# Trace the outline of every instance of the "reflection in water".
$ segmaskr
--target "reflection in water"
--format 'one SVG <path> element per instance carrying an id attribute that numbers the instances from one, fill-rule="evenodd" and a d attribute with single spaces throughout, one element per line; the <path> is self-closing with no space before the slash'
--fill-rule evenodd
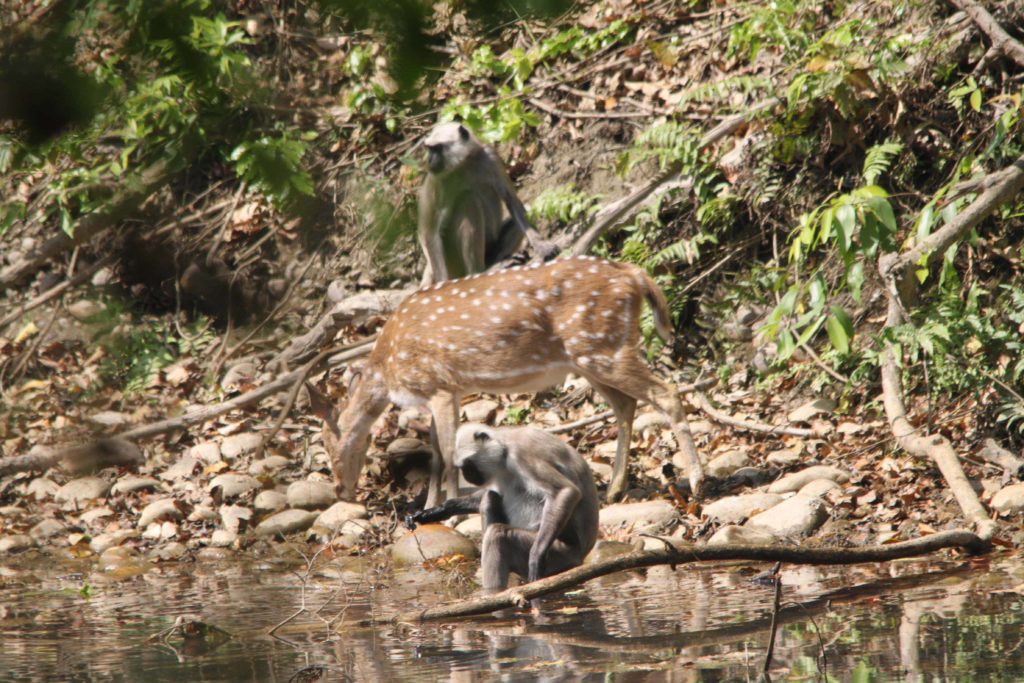
<path id="1" fill-rule="evenodd" d="M 541 614 L 516 613 L 451 623 L 356 628 L 350 625 L 366 617 L 391 615 L 448 600 L 446 574 L 419 569 L 397 575 L 381 574 L 361 560 L 339 560 L 319 568 L 304 588 L 307 611 L 269 636 L 268 631 L 302 606 L 302 587 L 288 565 L 253 562 L 164 564 L 143 573 L 103 574 L 90 565 L 24 555 L 0 570 L 0 681 L 271 681 L 308 680 L 353 681 L 583 681 L 704 682 L 757 680 L 767 639 L 773 589 L 748 582 L 755 568 L 750 565 L 665 567 L 601 578 L 570 595 L 546 599 Z M 843 568 L 783 567 L 784 594 L 772 679 L 818 680 L 823 665 L 834 680 L 920 681 L 925 680 L 1017 681 L 1024 679 L 1024 616 L 1019 592 L 1024 568 L 1008 558 L 985 566 L 917 561 Z M 232 634 L 222 642 L 175 639 L 146 641 L 188 614 Z"/>

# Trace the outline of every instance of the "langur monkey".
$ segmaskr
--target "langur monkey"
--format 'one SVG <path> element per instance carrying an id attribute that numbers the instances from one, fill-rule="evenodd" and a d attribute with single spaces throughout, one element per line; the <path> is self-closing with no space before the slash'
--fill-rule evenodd
<path id="1" fill-rule="evenodd" d="M 556 245 L 543 239 L 531 224 L 499 157 L 492 149 L 484 145 L 461 123 L 452 122 L 437 125 L 422 141 L 427 150 L 428 174 L 419 194 L 418 234 L 427 262 L 421 286 L 479 273 L 514 254 L 525 236 L 538 257 L 548 261 L 560 251 Z M 504 220 L 503 204 L 511 216 Z"/>
<path id="2" fill-rule="evenodd" d="M 482 565 L 484 590 L 490 592 L 506 589 L 510 572 L 532 581 L 579 566 L 597 540 L 599 506 L 595 484 L 589 467 L 574 449 L 547 432 L 529 427 L 493 427 L 470 423 L 458 429 L 454 462 L 468 482 L 481 488 L 473 495 L 451 499 L 441 505 L 409 516 L 406 524 L 438 522 L 456 515 L 479 511 L 482 517 Z"/>

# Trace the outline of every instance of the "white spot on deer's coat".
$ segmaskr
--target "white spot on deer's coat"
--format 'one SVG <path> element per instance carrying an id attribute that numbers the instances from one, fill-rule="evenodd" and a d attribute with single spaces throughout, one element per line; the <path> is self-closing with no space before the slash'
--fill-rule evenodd
<path id="1" fill-rule="evenodd" d="M 459 293 L 459 297 L 462 298 L 467 298 L 468 294 L 464 291 L 460 291 Z"/>
<path id="2" fill-rule="evenodd" d="M 470 316 L 468 314 L 464 313 L 460 315 L 460 319 L 464 320 L 468 320 Z"/>
<path id="3" fill-rule="evenodd" d="M 501 324 L 502 320 L 499 316 L 495 316 L 491 318 L 492 323 L 498 325 L 496 324 Z"/>
<path id="4" fill-rule="evenodd" d="M 576 307 L 576 311 L 581 312 L 585 310 L 587 308 L 583 305 L 577 305 Z"/>
<path id="5" fill-rule="evenodd" d="M 433 314 L 432 313 L 429 317 L 429 320 L 434 321 L 438 320 L 437 319 L 437 315 Z"/>
<path id="6" fill-rule="evenodd" d="M 503 303 L 505 304 L 502 304 L 502 308 L 506 311 L 510 311 L 512 308 L 511 304 L 507 303 Z"/>

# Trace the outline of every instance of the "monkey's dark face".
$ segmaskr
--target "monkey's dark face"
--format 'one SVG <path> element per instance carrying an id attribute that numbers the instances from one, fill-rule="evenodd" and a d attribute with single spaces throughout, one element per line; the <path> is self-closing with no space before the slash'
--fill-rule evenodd
<path id="1" fill-rule="evenodd" d="M 484 425 L 469 424 L 463 426 L 458 433 L 454 461 L 455 466 L 459 468 L 467 482 L 476 486 L 483 486 L 502 474 L 506 466 L 507 451 L 505 446 L 492 430 Z"/>
<path id="2" fill-rule="evenodd" d="M 427 150 L 427 166 L 430 173 L 435 175 L 449 172 L 459 167 L 479 144 L 472 136 L 468 129 L 458 123 L 445 123 L 437 126 L 422 141 Z"/>

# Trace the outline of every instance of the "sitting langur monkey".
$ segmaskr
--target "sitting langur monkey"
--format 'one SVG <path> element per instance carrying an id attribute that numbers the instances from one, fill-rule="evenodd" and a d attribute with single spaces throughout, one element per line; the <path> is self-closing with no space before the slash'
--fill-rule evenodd
<path id="1" fill-rule="evenodd" d="M 461 123 L 452 122 L 437 125 L 422 141 L 428 152 L 427 163 L 429 173 L 420 191 L 418 225 L 419 239 L 427 260 L 422 286 L 478 273 L 514 254 L 525 236 L 538 257 L 547 260 L 557 255 L 559 248 L 551 242 L 544 240 L 531 224 L 499 157 L 492 149 L 484 145 Z M 506 206 L 510 217 L 503 218 Z"/>
<path id="2" fill-rule="evenodd" d="M 599 505 L 595 486 L 590 468 L 575 450 L 553 435 L 537 429 L 525 427 L 491 427 L 470 422 L 457 431 L 454 462 L 468 482 L 482 488 L 471 496 L 450 499 L 441 505 L 409 516 L 407 524 L 438 522 L 456 515 L 479 511 L 482 517 L 482 569 L 484 590 L 490 592 L 506 589 L 510 572 L 532 581 L 579 566 L 597 540 Z"/>

